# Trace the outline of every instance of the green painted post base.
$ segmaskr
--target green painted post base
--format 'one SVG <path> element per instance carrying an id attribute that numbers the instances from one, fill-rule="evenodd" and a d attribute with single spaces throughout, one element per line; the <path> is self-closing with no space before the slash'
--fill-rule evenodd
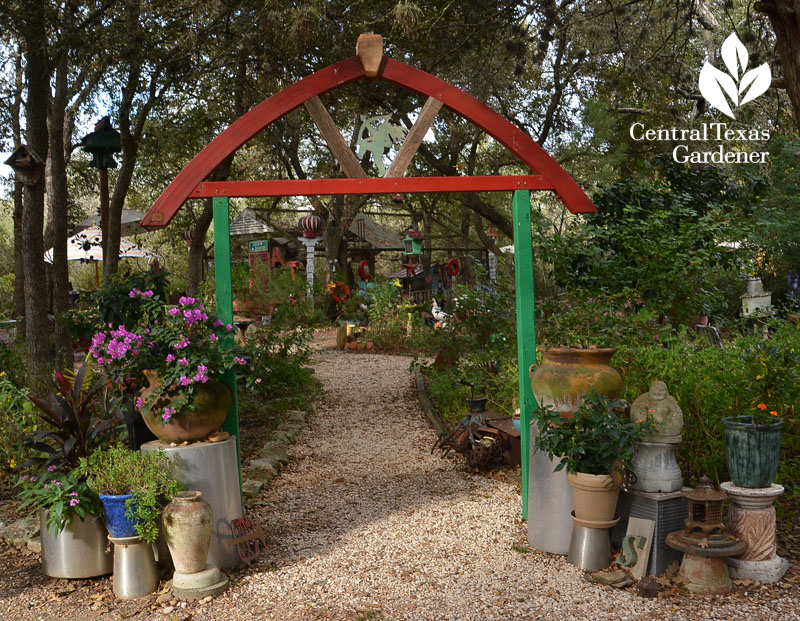
<path id="1" fill-rule="evenodd" d="M 217 315 L 225 325 L 233 323 L 231 257 L 230 242 L 229 199 L 225 197 L 213 198 L 214 245 Z M 238 399 L 235 372 L 229 371 L 221 379 L 230 387 L 233 399 L 226 418 L 222 426 L 223 430 L 236 437 L 237 461 L 241 488 L 241 461 L 238 410 Z M 233 336 L 228 336 L 226 342 L 233 344 Z"/>
<path id="2" fill-rule="evenodd" d="M 521 416 L 521 465 L 522 511 L 523 519 L 528 519 L 529 460 L 529 432 L 533 413 L 538 407 L 533 392 L 529 375 L 529 369 L 536 361 L 535 307 L 534 302 L 533 258 L 531 227 L 530 198 L 529 190 L 514 191 L 513 202 L 516 303 L 519 381 L 519 400 Z"/>

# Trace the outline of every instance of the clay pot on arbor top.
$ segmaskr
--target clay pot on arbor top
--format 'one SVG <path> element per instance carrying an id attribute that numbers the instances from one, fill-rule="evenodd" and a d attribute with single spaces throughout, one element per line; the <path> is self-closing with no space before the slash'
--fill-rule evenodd
<path id="1" fill-rule="evenodd" d="M 203 499 L 200 491 L 184 491 L 176 494 L 164 510 L 162 518 L 165 536 L 176 572 L 182 574 L 192 574 L 205 570 L 211 540 L 213 523 L 213 512 L 210 505 Z"/>
<path id="2" fill-rule="evenodd" d="M 555 347 L 542 350 L 544 359 L 542 364 L 532 366 L 530 370 L 532 388 L 538 404 L 543 407 L 548 406 L 559 412 L 573 412 L 579 408 L 585 395 L 594 392 L 613 398 L 618 398 L 621 392 L 623 382 L 621 373 L 610 364 L 610 360 L 616 352 L 616 348 L 593 348 L 585 349 L 565 347 Z"/>

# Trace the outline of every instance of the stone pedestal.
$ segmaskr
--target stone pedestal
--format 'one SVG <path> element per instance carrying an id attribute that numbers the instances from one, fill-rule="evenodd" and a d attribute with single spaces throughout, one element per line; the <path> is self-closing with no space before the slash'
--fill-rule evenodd
<path id="1" fill-rule="evenodd" d="M 682 557 L 680 552 L 671 548 L 666 545 L 666 536 L 671 532 L 684 528 L 687 515 L 687 503 L 680 491 L 666 493 L 631 490 L 621 492 L 617 507 L 620 521 L 611 531 L 611 541 L 616 548 L 620 548 L 627 531 L 629 518 L 634 517 L 653 520 L 655 524 L 651 551 L 647 569 L 648 574 L 661 575 L 673 561 L 680 562 Z"/>
<path id="2" fill-rule="evenodd" d="M 630 487 L 634 490 L 646 492 L 657 492 L 668 493 L 682 490 L 682 475 L 675 456 L 676 443 L 658 442 L 639 442 L 637 446 L 637 451 L 631 463 L 631 469 L 635 474 L 638 480 Z"/>
<path id="3" fill-rule="evenodd" d="M 764 583 L 776 583 L 782 578 L 788 567 L 788 561 L 777 555 L 776 530 L 776 515 L 773 503 L 785 490 L 782 486 L 775 484 L 765 488 L 745 488 L 736 486 L 731 482 L 724 482 L 721 486 L 729 498 L 728 522 L 730 530 L 738 536 L 747 546 L 747 550 L 737 557 L 728 559 L 731 576 L 736 579 L 750 579 Z"/>

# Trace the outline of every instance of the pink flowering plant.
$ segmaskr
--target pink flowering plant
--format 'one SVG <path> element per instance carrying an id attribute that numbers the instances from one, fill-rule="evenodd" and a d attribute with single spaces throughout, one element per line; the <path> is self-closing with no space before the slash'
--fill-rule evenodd
<path id="1" fill-rule="evenodd" d="M 102 506 L 97 495 L 88 486 L 85 479 L 79 478 L 73 470 L 66 472 L 59 471 L 56 466 L 51 466 L 38 476 L 22 476 L 16 484 L 20 488 L 19 497 L 23 500 L 19 509 L 28 509 L 32 515 L 42 510 L 47 510 L 47 527 L 56 534 L 64 529 L 73 519 L 83 520 L 87 515 L 99 517 L 103 515 Z"/>
<path id="2" fill-rule="evenodd" d="M 118 386 L 132 394 L 145 386 L 144 371 L 150 370 L 158 373 L 159 387 L 148 393 L 141 393 L 134 400 L 135 407 L 144 413 L 156 412 L 165 424 L 175 416 L 191 414 L 198 387 L 212 380 L 218 380 L 229 371 L 234 370 L 244 377 L 248 385 L 258 382 L 249 372 L 255 367 L 257 351 L 233 343 L 233 325 L 224 324 L 195 297 L 182 296 L 176 305 L 170 306 L 151 290 L 142 291 L 133 287 L 128 296 L 139 300 L 142 311 L 138 324 L 132 326 L 112 325 L 94 334 L 89 351 L 96 363 Z"/>

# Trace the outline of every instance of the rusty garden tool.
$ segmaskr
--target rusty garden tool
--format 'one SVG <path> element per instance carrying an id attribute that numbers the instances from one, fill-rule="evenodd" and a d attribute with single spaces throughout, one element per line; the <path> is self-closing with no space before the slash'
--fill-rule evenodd
<path id="1" fill-rule="evenodd" d="M 259 557 L 260 553 L 260 544 L 265 544 L 265 538 L 260 523 L 253 524 L 247 516 L 230 521 L 231 532 L 233 537 L 231 544 L 236 545 L 241 560 L 248 565 Z"/>

